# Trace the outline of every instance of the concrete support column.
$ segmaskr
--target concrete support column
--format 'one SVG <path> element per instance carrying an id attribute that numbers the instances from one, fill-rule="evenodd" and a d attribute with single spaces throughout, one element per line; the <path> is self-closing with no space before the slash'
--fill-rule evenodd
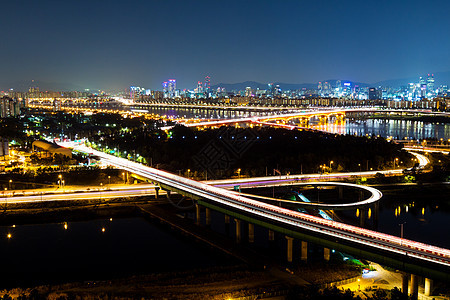
<path id="1" fill-rule="evenodd" d="M 254 241 L 254 224 L 250 223 L 248 223 L 248 241 L 249 243 L 253 243 Z"/>
<path id="2" fill-rule="evenodd" d="M 285 237 L 287 240 L 287 260 L 290 264 L 293 260 L 293 238 L 288 236 L 285 236 Z"/>
<path id="3" fill-rule="evenodd" d="M 379 204 L 377 201 L 375 204 L 374 202 L 373 214 L 374 218 L 373 216 L 373 223 L 375 228 L 373 229 L 377 229 L 378 225 L 379 213 Z"/>
<path id="4" fill-rule="evenodd" d="M 305 262 L 307 261 L 307 242 L 305 241 L 301 241 L 301 260 Z"/>
<path id="5" fill-rule="evenodd" d="M 343 200 L 344 196 L 343 198 L 343 188 L 344 187 L 340 186 L 338 188 L 338 198 L 339 200 Z"/>
<path id="6" fill-rule="evenodd" d="M 195 205 L 196 213 L 196 224 L 199 225 L 201 224 L 201 209 L 200 205 L 196 203 Z"/>
<path id="7" fill-rule="evenodd" d="M 424 295 L 427 296 L 431 296 L 432 294 L 433 284 L 433 280 L 428 278 L 425 278 L 425 284 Z"/>
<path id="8" fill-rule="evenodd" d="M 275 237 L 274 231 L 269 229 L 268 233 L 269 237 L 269 241 L 274 241 Z"/>
<path id="9" fill-rule="evenodd" d="M 211 210 L 209 208 L 205 208 L 206 224 L 207 226 L 211 226 Z"/>
<path id="10" fill-rule="evenodd" d="M 158 199 L 159 195 L 159 193 L 160 187 L 156 186 L 155 187 L 155 199 Z"/>
<path id="11" fill-rule="evenodd" d="M 324 248 L 324 260 L 327 262 L 331 261 L 330 260 L 330 249 L 328 248 Z"/>
<path id="12" fill-rule="evenodd" d="M 365 223 L 365 219 L 366 209 L 364 208 L 360 208 L 360 227 L 364 227 Z"/>
<path id="13" fill-rule="evenodd" d="M 410 291 L 410 295 L 412 300 L 417 300 L 418 298 L 418 279 L 417 275 L 413 274 L 411 274 Z"/>
<path id="14" fill-rule="evenodd" d="M 405 273 L 403 273 L 402 276 L 402 289 L 401 289 L 403 294 L 408 295 L 408 288 L 409 278 L 409 274 Z"/>
<path id="15" fill-rule="evenodd" d="M 236 241 L 237 243 L 241 243 L 241 220 L 237 219 L 234 219 L 234 220 L 236 224 Z"/>
<path id="16" fill-rule="evenodd" d="M 224 216 L 225 230 L 226 235 L 229 236 L 230 234 L 230 216 L 225 214 Z"/>

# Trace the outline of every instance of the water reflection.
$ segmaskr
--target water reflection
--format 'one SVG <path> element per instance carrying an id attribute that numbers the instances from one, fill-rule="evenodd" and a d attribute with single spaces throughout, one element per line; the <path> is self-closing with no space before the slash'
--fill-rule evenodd
<path id="1" fill-rule="evenodd" d="M 101 280 L 106 278 L 125 277 L 134 274 L 149 274 L 157 272 L 186 271 L 195 268 L 230 265 L 235 263 L 235 261 L 196 243 L 173 234 L 173 231 L 163 229 L 141 218 L 134 218 L 116 219 L 112 223 L 109 218 L 89 221 L 9 226 L 0 226 L 0 255 L 8 258 L 2 261 L 2 270 L 8 270 L 8 276 L 0 282 L 0 288 L 36 285 L 64 282 L 74 280 Z"/>
<path id="2" fill-rule="evenodd" d="M 450 135 L 450 124 L 432 123 L 426 123 L 421 121 L 399 120 L 370 119 L 366 120 L 346 120 L 336 123 L 321 124 L 316 119 L 311 119 L 310 127 L 316 129 L 333 133 L 344 134 L 348 134 L 361 136 L 366 135 L 372 135 L 386 137 L 392 136 L 396 139 L 411 139 L 413 140 L 429 138 L 434 138 L 438 139 L 442 138 L 447 139 Z"/>
<path id="3" fill-rule="evenodd" d="M 396 139 L 406 139 L 442 138 L 447 139 L 450 135 L 450 124 L 431 123 L 419 121 L 405 120 L 372 119 L 362 120 L 349 118 L 342 120 L 338 119 L 331 122 L 324 123 L 317 118 L 311 118 L 309 123 L 302 122 L 301 120 L 291 120 L 289 123 L 297 125 L 338 134 L 347 134 L 363 136 L 364 135 L 378 135 L 384 137 L 392 136 Z M 260 111 L 213 109 L 203 108 L 181 108 L 159 107 L 144 107 L 151 113 L 156 114 L 174 119 L 179 119 L 183 118 L 188 119 L 196 118 L 205 120 L 241 118 L 255 116 L 261 116 L 282 112 L 266 111 Z"/>

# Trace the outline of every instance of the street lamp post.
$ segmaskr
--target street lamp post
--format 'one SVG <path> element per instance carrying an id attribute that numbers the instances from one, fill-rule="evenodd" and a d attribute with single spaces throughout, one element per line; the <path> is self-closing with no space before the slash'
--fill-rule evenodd
<path id="1" fill-rule="evenodd" d="M 334 162 L 332 161 L 330 161 L 329 166 L 331 172 L 331 167 Z"/>
<path id="2" fill-rule="evenodd" d="M 240 176 L 241 169 L 239 169 L 241 168 L 237 169 L 238 177 L 239 180 Z"/>
<path id="3" fill-rule="evenodd" d="M 60 174 L 58 175 L 59 181 L 58 179 L 59 188 L 63 187 L 62 186 L 62 175 Z"/>
<path id="4" fill-rule="evenodd" d="M 188 177 L 187 175 L 188 179 L 190 174 L 190 169 L 188 169 L 187 171 Z"/>

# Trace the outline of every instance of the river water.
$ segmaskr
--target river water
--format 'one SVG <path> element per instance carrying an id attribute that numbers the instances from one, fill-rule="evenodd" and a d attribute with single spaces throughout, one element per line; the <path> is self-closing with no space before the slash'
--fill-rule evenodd
<path id="1" fill-rule="evenodd" d="M 378 135 L 386 138 L 391 137 L 398 140 L 399 139 L 418 140 L 431 138 L 436 139 L 442 139 L 446 140 L 450 138 L 450 124 L 421 122 L 423 121 L 399 120 L 373 119 L 359 120 L 352 120 L 350 119 L 343 122 L 324 124 L 320 124 L 315 120 L 312 121 L 310 127 L 316 129 L 339 134 L 348 134 L 361 136 L 368 135 Z"/>
<path id="2" fill-rule="evenodd" d="M 148 274 L 160 272 L 185 271 L 200 268 L 229 265 L 236 262 L 231 258 L 223 255 L 177 235 L 172 231 L 166 230 L 138 217 L 116 219 L 104 219 L 66 223 L 66 230 L 63 223 L 0 226 L 0 253 L 2 269 L 0 288 L 8 288 L 22 286 L 30 286 L 71 281 L 86 281 L 119 278 L 139 274 Z"/>
<path id="3" fill-rule="evenodd" d="M 359 135 L 379 135 L 383 137 L 388 137 L 392 136 L 396 139 L 421 139 L 432 138 L 445 140 L 450 138 L 450 123 L 432 123 L 419 121 L 403 120 L 369 119 L 365 120 L 348 118 L 342 122 L 333 122 L 326 124 L 320 124 L 318 120 L 313 118 L 308 127 L 333 133 Z M 192 118 L 205 119 L 225 119 L 244 118 L 254 116 L 260 116 L 269 114 L 280 113 L 280 112 L 259 111 L 237 110 L 204 109 L 192 108 L 151 107 L 150 107 L 144 109 L 150 113 L 173 118 L 183 118 L 188 119 Z"/>

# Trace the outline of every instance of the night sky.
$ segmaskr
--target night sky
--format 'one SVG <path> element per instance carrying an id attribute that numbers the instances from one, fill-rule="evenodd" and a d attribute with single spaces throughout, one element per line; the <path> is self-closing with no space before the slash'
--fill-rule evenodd
<path id="1" fill-rule="evenodd" d="M 162 1 L 68 1 L 21 1 L 2 1 L 0 24 L 1 31 L 0 56 L 0 86 L 20 81 L 64 82 L 87 88 L 113 89 L 135 85 L 161 90 L 161 82 L 176 77 L 179 88 L 191 88 L 206 75 L 211 76 L 211 83 L 232 83 L 250 80 L 259 82 L 312 83 L 329 79 L 343 79 L 371 83 L 383 80 L 418 76 L 423 74 L 450 71 L 450 1 L 395 1 L 373 0 L 338 1 L 213 1 Z"/>

